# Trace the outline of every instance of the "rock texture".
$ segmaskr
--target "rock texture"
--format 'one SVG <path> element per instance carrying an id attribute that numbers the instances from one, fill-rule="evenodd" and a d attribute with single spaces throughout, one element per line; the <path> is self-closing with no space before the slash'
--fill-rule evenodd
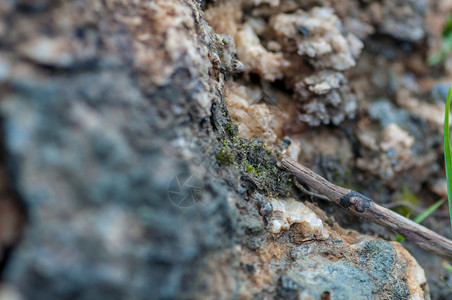
<path id="1" fill-rule="evenodd" d="M 446 23 L 451 6 L 448 1 L 433 2 L 429 1 L 388 2 L 374 1 L 324 1 L 320 4 L 314 1 L 250 1 L 234 2 L 234 9 L 229 9 L 223 0 L 207 8 L 206 18 L 216 31 L 230 34 L 235 38 L 238 56 L 243 62 L 246 76 L 234 78 L 242 85 L 253 86 L 248 102 L 249 107 L 242 109 L 226 93 L 226 101 L 233 117 L 246 132 L 263 132 L 254 120 L 274 120 L 262 137 L 276 135 L 292 158 L 298 159 L 332 181 L 356 189 L 407 216 L 413 216 L 446 195 L 441 142 L 445 99 L 450 78 L 450 57 L 440 68 L 427 65 L 430 55 L 438 53 L 441 42 L 440 35 Z M 449 284 L 450 274 L 440 265 L 445 263 L 438 258 L 429 258 L 408 243 L 404 243 L 419 259 L 433 285 L 432 298 L 439 299 L 451 297 L 445 283 Z M 328 26 L 330 32 L 339 29 L 334 42 L 348 50 L 354 61 L 347 70 L 341 70 L 340 65 L 324 68 L 325 61 L 337 53 L 325 50 L 335 49 L 330 43 L 329 35 L 320 30 Z M 425 220 L 426 225 L 446 236 L 451 236 L 447 226 L 447 210 L 445 206 L 435 213 L 436 218 Z M 259 48 L 266 49 L 269 55 L 257 54 L 266 59 L 255 60 L 252 69 L 248 61 L 255 57 L 256 38 L 252 48 L 241 40 L 240 33 L 245 29 L 259 38 Z M 327 203 L 319 204 L 344 225 L 353 226 L 358 220 L 345 216 Z M 392 240 L 391 234 L 369 224 L 362 223 L 358 228 Z M 340 126 L 312 128 L 305 125 L 317 126 L 323 123 L 338 124 Z M 317 55 L 314 59 L 308 56 L 307 48 Z M 235 94 L 236 85 L 226 85 Z M 299 46 L 316 41 L 310 48 Z M 320 54 L 315 51 L 319 47 L 326 52 Z M 287 66 L 280 61 L 289 61 Z M 404 17 L 411 21 L 403 22 Z M 265 74 L 278 74 L 269 77 Z M 279 60 L 274 64 L 268 62 Z"/>
<path id="2" fill-rule="evenodd" d="M 413 189 L 440 177 L 434 167 L 438 152 L 428 155 L 428 150 L 435 142 L 433 136 L 420 146 L 418 140 L 439 128 L 434 119 L 424 119 L 409 88 L 414 85 L 421 92 L 420 84 L 407 75 L 407 66 L 384 59 L 363 47 L 366 37 L 372 50 L 371 33 L 384 34 L 389 47 L 383 55 L 398 55 L 393 38 L 415 43 L 427 37 L 423 14 L 432 10 L 421 1 L 408 1 L 402 15 L 391 1 L 325 1 L 320 8 L 314 1 L 243 1 L 204 3 L 189 0 L 141 1 L 36 1 L 16 0 L 0 3 L 0 107 L 3 150 L 0 159 L 0 220 L 1 274 L 0 299 L 211 299 L 429 299 L 429 287 L 423 268 L 400 244 L 338 226 L 335 217 L 349 227 L 390 239 L 390 234 L 337 213 L 330 205 L 319 202 L 327 214 L 294 187 L 289 176 L 275 164 L 282 152 L 308 162 L 323 175 L 342 184 L 382 182 L 381 193 L 386 196 L 407 182 L 394 180 L 409 172 Z M 376 100 L 376 89 L 387 91 L 387 99 Z M 447 289 L 435 287 L 436 296 L 447 295 Z M 343 126 L 311 128 L 325 123 Z M 369 184 L 366 191 L 375 192 L 377 184 Z M 356 128 L 346 121 L 356 117 Z M 434 98 L 426 106 L 436 108 Z M 378 86 L 365 92 L 371 83 Z"/>
<path id="3" fill-rule="evenodd" d="M 207 19 L 216 31 L 231 34 L 236 40 L 238 58 L 243 62 L 245 71 L 259 74 L 266 81 L 284 80 L 287 87 L 294 90 L 293 99 L 298 102 L 298 118 L 311 125 L 330 124 L 338 125 L 348 117 L 353 117 L 356 110 L 356 99 L 349 89 L 347 79 L 339 71 L 347 70 L 355 65 L 363 44 L 355 35 L 345 32 L 340 20 L 331 8 L 315 7 L 306 11 L 301 9 L 292 12 L 297 6 L 260 6 L 255 3 L 250 6 L 257 6 L 251 15 L 243 19 L 239 2 L 234 4 L 235 8 L 226 8 L 230 5 L 224 1 L 219 4 L 208 9 L 206 14 Z M 231 25 L 232 20 L 237 22 Z"/>
<path id="4" fill-rule="evenodd" d="M 93 1 L 59 2 L 41 1 L 42 5 L 12 2 L 3 12 L 2 24 L 7 28 L 1 37 L 9 71 L 6 75 L 1 108 L 8 164 L 13 188 L 19 192 L 29 212 L 29 221 L 23 241 L 4 271 L 6 280 L 25 299 L 97 299 L 102 298 L 125 299 L 145 299 L 152 294 L 159 298 L 173 298 L 183 294 L 185 278 L 207 252 L 231 245 L 230 233 L 233 220 L 225 196 L 226 189 L 208 173 L 189 161 L 201 153 L 200 158 L 210 158 L 209 165 L 216 165 L 215 156 L 203 149 L 203 145 L 214 142 L 212 111 L 220 104 L 223 74 L 235 67 L 228 39 L 217 35 L 204 23 L 198 4 L 190 2 L 127 3 Z M 209 188 L 203 194 L 204 206 L 184 210 L 172 204 L 168 197 L 168 184 L 179 174 L 194 172 L 199 170 L 198 175 Z M 26 51 L 16 51 L 15 44 L 23 44 Z"/>

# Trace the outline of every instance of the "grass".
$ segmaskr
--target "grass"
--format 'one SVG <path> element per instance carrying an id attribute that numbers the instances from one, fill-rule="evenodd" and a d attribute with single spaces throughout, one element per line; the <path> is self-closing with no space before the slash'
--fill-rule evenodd
<path id="1" fill-rule="evenodd" d="M 423 212 L 413 220 L 413 221 L 417 223 L 421 223 L 424 220 L 431 214 L 439 208 L 445 201 L 444 199 L 441 199 L 429 207 Z"/>
<path id="2" fill-rule="evenodd" d="M 450 86 L 449 88 L 446 104 L 444 123 L 444 150 L 445 164 L 446 176 L 448 196 L 448 201 L 449 209 L 451 224 L 451 230 L 452 228 L 452 196 L 451 198 L 452 190 L 452 162 L 450 146 L 449 135 L 449 118 L 451 98 L 452 88 Z"/>
<path id="3" fill-rule="evenodd" d="M 452 264 L 451 266 L 448 262 L 444 261 L 442 264 L 443 267 L 450 272 L 452 272 Z"/>

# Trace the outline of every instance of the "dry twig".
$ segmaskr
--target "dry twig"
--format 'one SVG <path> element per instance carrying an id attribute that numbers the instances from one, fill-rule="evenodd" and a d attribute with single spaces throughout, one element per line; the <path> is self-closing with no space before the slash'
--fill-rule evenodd
<path id="1" fill-rule="evenodd" d="M 355 191 L 347 189 L 337 186 L 300 164 L 287 157 L 283 157 L 281 163 L 281 167 L 285 169 L 299 180 L 308 185 L 337 204 L 354 214 L 367 220 L 385 227 L 403 236 L 417 245 L 431 253 L 452 261 L 452 241 L 400 215 L 392 211 L 377 204 L 371 199 Z"/>
<path id="2" fill-rule="evenodd" d="M 313 192 L 309 191 L 300 184 L 296 178 L 295 177 L 293 182 L 296 187 L 301 191 L 304 193 L 313 197 L 327 201 L 331 201 L 329 198 L 323 195 Z"/>

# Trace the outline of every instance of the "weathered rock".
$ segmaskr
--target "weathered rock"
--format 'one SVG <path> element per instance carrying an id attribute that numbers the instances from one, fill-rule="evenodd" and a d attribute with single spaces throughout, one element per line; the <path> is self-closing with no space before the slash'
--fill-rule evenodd
<path id="1" fill-rule="evenodd" d="M 184 277 L 190 267 L 202 254 L 218 247 L 228 247 L 229 208 L 221 185 L 207 183 L 213 179 L 206 170 L 186 162 L 200 153 L 209 153 L 201 147 L 215 142 L 215 136 L 203 133 L 212 130 L 210 118 L 213 99 L 220 103 L 223 75 L 219 70 L 232 70 L 233 53 L 224 54 L 230 47 L 205 24 L 197 3 L 161 2 L 149 7 L 145 1 L 124 7 L 117 3 L 80 1 L 71 3 L 56 2 L 48 5 L 47 11 L 29 16 L 18 7 L 10 12 L 14 21 L 11 28 L 1 39 L 8 45 L 3 50 L 13 57 L 9 62 L 13 71 L 8 82 L 11 88 L 7 92 L 1 107 L 8 161 L 14 186 L 24 199 L 31 216 L 24 240 L 5 272 L 7 280 L 24 298 L 43 299 L 82 298 L 144 299 L 152 294 L 159 298 L 171 298 L 183 293 Z M 52 28 L 52 40 L 58 40 L 62 36 L 80 36 L 98 40 L 95 59 L 85 66 L 81 61 L 55 58 L 38 48 L 16 54 L 11 45 L 20 32 L 24 41 L 39 39 L 45 26 Z M 176 207 L 168 197 L 168 185 L 179 173 L 190 173 L 192 169 L 210 188 L 202 194 L 207 203 L 199 209 Z M 51 20 L 65 20 L 61 26 L 40 21 L 45 18 Z M 85 8 L 81 21 L 72 13 L 81 7 Z M 15 58 L 22 54 L 29 60 L 24 63 Z M 73 57 L 78 57 L 80 48 L 74 47 Z M 212 152 L 209 165 L 217 165 Z"/>
<path id="2" fill-rule="evenodd" d="M 316 58 L 309 62 L 318 68 L 330 68 L 340 71 L 346 70 L 355 65 L 355 59 L 359 54 L 363 45 L 353 34 L 344 34 L 341 22 L 331 8 L 314 8 L 308 12 L 300 11 L 290 14 L 280 14 L 273 16 L 270 22 L 270 26 L 275 32 L 276 37 L 279 42 L 285 48 L 290 48 L 295 46 L 295 50 L 298 55 Z"/>
<path id="3" fill-rule="evenodd" d="M 292 127 L 300 128 L 299 118 L 312 125 L 327 123 L 339 124 L 355 115 L 356 106 L 365 103 L 359 88 L 352 92 L 352 76 L 341 71 L 354 65 L 363 45 L 342 28 L 340 16 L 345 12 L 332 8 L 314 8 L 312 3 L 291 1 L 252 1 L 212 4 L 206 13 L 215 31 L 205 22 L 199 3 L 192 1 L 126 1 L 14 1 L 1 5 L 0 39 L 2 43 L 0 69 L 2 101 L 0 105 L 5 152 L 1 157 L 10 180 L 5 184 L 21 196 L 9 200 L 16 205 L 24 201 L 29 218 L 24 237 L 2 272 L 8 285 L 0 287 L 0 297 L 17 297 L 37 299 L 135 299 L 254 298 L 349 299 L 357 297 L 429 299 L 428 288 L 422 267 L 398 244 L 344 229 L 315 205 L 296 201 L 289 176 L 276 166 L 282 133 L 290 132 L 283 118 L 298 118 Z M 294 138 L 290 150 L 295 158 L 301 153 L 312 163 L 329 170 L 328 162 L 343 161 L 343 170 L 356 162 L 357 155 L 351 153 L 357 142 L 338 135 L 339 129 L 321 128 Z M 393 150 L 409 153 L 420 136 L 396 122 L 390 122 L 380 129 L 397 126 L 397 136 L 377 130 L 379 140 L 361 140 L 366 155 Z M 275 31 L 283 28 L 268 20 L 278 17 L 291 19 L 284 24 L 295 27 L 294 35 Z M 0 222 L 0 247 L 10 246 L 20 235 L 8 240 L 4 225 Z M 363 106 L 364 116 L 356 116 L 364 123 L 379 122 L 379 118 L 369 119 L 367 106 Z M 258 74 L 264 81 L 252 79 L 253 73 Z M 320 144 L 318 137 L 324 138 L 330 144 Z M 244 123 L 236 125 L 230 116 Z M 290 37 L 297 41 L 291 49 Z M 266 97 L 277 101 L 259 101 Z M 242 11 L 242 5 L 253 9 Z M 366 38 L 367 29 L 359 37 Z M 227 79 L 229 92 L 224 91 Z M 277 103 L 277 109 L 267 103 Z M 234 77 L 242 69 L 244 74 Z"/>
<path id="4" fill-rule="evenodd" d="M 354 66 L 363 46 L 362 42 L 353 34 L 345 33 L 340 21 L 332 9 L 315 7 L 307 11 L 300 10 L 290 13 L 285 13 L 285 6 L 275 7 L 264 17 L 259 9 L 260 2 L 252 2 L 257 6 L 246 23 L 242 23 L 240 4 L 236 2 L 234 5 L 235 9 L 227 8 L 221 3 L 217 6 L 213 6 L 206 11 L 206 17 L 215 29 L 223 33 L 229 33 L 234 37 L 237 45 L 238 58 L 244 63 L 244 70 L 248 72 L 258 74 L 266 81 L 284 80 L 287 86 L 296 91 L 293 96 L 298 103 L 299 120 L 315 126 L 332 123 L 338 125 L 347 118 L 352 118 L 356 110 L 356 99 L 349 88 L 346 78 L 339 72 L 329 70 L 344 71 Z"/>
<path id="5" fill-rule="evenodd" d="M 382 18 L 381 27 L 381 31 L 401 40 L 417 41 L 423 38 L 425 34 L 424 16 L 427 8 L 427 3 L 423 0 L 414 0 L 410 1 L 383 1 L 381 14 Z"/>

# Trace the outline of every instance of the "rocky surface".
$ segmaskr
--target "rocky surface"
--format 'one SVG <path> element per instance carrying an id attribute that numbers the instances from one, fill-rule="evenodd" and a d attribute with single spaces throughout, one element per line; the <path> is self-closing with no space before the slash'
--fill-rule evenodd
<path id="1" fill-rule="evenodd" d="M 147 299 L 151 296 L 158 299 L 353 299 L 430 299 L 448 298 L 452 278 L 441 265 L 442 261 L 405 243 L 417 260 L 394 239 L 394 235 L 378 227 L 361 221 L 320 200 L 313 200 L 295 188 L 290 177 L 275 164 L 283 152 L 301 161 L 335 183 L 354 188 L 383 203 L 425 197 L 425 207 L 441 193 L 441 128 L 443 89 L 430 78 L 424 55 L 437 47 L 439 35 L 433 29 L 444 24 L 446 15 L 437 10 L 446 6 L 423 1 L 325 1 L 320 8 L 316 1 L 269 0 L 196 2 L 192 1 L 12 1 L 0 3 L 0 108 L 3 149 L 0 159 L 0 270 L 2 277 L 0 299 Z M 439 217 L 428 224 L 446 236 L 445 220 Z"/>
<path id="2" fill-rule="evenodd" d="M 306 11 L 299 9 L 293 11 L 297 6 L 259 6 L 248 16 L 243 16 L 243 9 L 239 8 L 239 3 L 235 3 L 236 8 L 226 8 L 230 5 L 224 1 L 206 10 L 206 18 L 217 32 L 232 34 L 236 42 L 238 58 L 244 63 L 245 71 L 259 74 L 263 80 L 271 82 L 278 80 L 283 80 L 288 88 L 294 90 L 293 98 L 299 102 L 298 115 L 299 119 L 311 125 L 330 124 L 338 125 L 347 117 L 353 117 L 356 110 L 356 99 L 350 91 L 346 78 L 339 71 L 343 71 L 354 66 L 363 44 L 355 35 L 345 32 L 340 20 L 331 8 L 323 8 L 315 7 Z M 236 24 L 229 24 L 235 20 Z"/>
<path id="3" fill-rule="evenodd" d="M 265 132 L 260 137 L 276 135 L 280 141 L 288 137 L 288 155 L 301 161 L 332 181 L 361 191 L 385 205 L 392 206 L 401 202 L 412 207 L 396 207 L 397 212 L 413 216 L 446 195 L 443 162 L 441 129 L 443 125 L 444 103 L 451 74 L 448 59 L 441 68 L 428 66 L 429 56 L 438 52 L 441 42 L 440 35 L 451 7 L 449 2 L 410 1 L 401 3 L 347 1 L 346 5 L 339 1 L 324 1 L 320 10 L 313 1 L 243 1 L 241 8 L 235 2 L 235 9 L 227 10 L 225 2 L 220 1 L 206 10 L 206 18 L 216 31 L 230 34 L 235 37 L 238 56 L 244 63 L 244 70 L 259 77 L 240 77 L 235 80 L 252 89 L 248 99 L 249 106 L 239 106 L 226 95 L 226 101 L 232 116 L 246 132 Z M 436 299 L 447 298 L 450 292 L 447 286 L 451 277 L 441 265 L 445 261 L 435 258 L 426 258 L 426 254 L 407 243 L 403 243 L 416 255 L 427 270 L 428 277 L 435 287 L 431 296 Z M 332 49 L 329 36 L 321 31 L 322 26 L 335 26 L 340 29 L 335 36 L 335 43 L 343 46 L 355 61 L 345 65 L 345 60 L 325 68 L 325 62 L 336 52 L 320 54 L 314 51 L 309 53 L 318 55 L 313 59 L 304 51 L 300 51 L 300 46 L 307 42 L 314 50 L 320 44 L 325 49 Z M 270 55 L 260 62 L 262 67 L 248 67 L 248 60 L 254 58 L 257 53 L 235 36 L 245 27 L 251 27 L 261 43 L 259 47 L 266 49 Z M 447 211 L 444 205 L 443 210 L 435 213 L 436 217 L 426 221 L 427 226 L 450 237 L 447 227 Z M 333 215 L 345 226 L 353 226 L 357 220 L 346 216 L 327 203 L 320 203 L 321 207 Z M 374 233 L 393 240 L 392 234 L 370 224 L 362 223 L 358 230 Z M 266 131 L 260 129 L 255 120 L 272 120 Z M 336 127 L 321 127 L 317 129 L 305 125 L 319 125 L 323 123 L 340 124 Z M 236 85 L 227 84 L 228 89 L 235 93 Z M 278 59 L 277 68 L 267 61 Z M 289 66 L 279 63 L 283 59 L 290 61 Z M 347 95 L 339 93 L 345 89 Z M 277 75 L 268 77 L 269 72 Z M 331 27 L 329 32 L 337 30 Z M 435 264 L 428 264 L 433 259 Z"/>

